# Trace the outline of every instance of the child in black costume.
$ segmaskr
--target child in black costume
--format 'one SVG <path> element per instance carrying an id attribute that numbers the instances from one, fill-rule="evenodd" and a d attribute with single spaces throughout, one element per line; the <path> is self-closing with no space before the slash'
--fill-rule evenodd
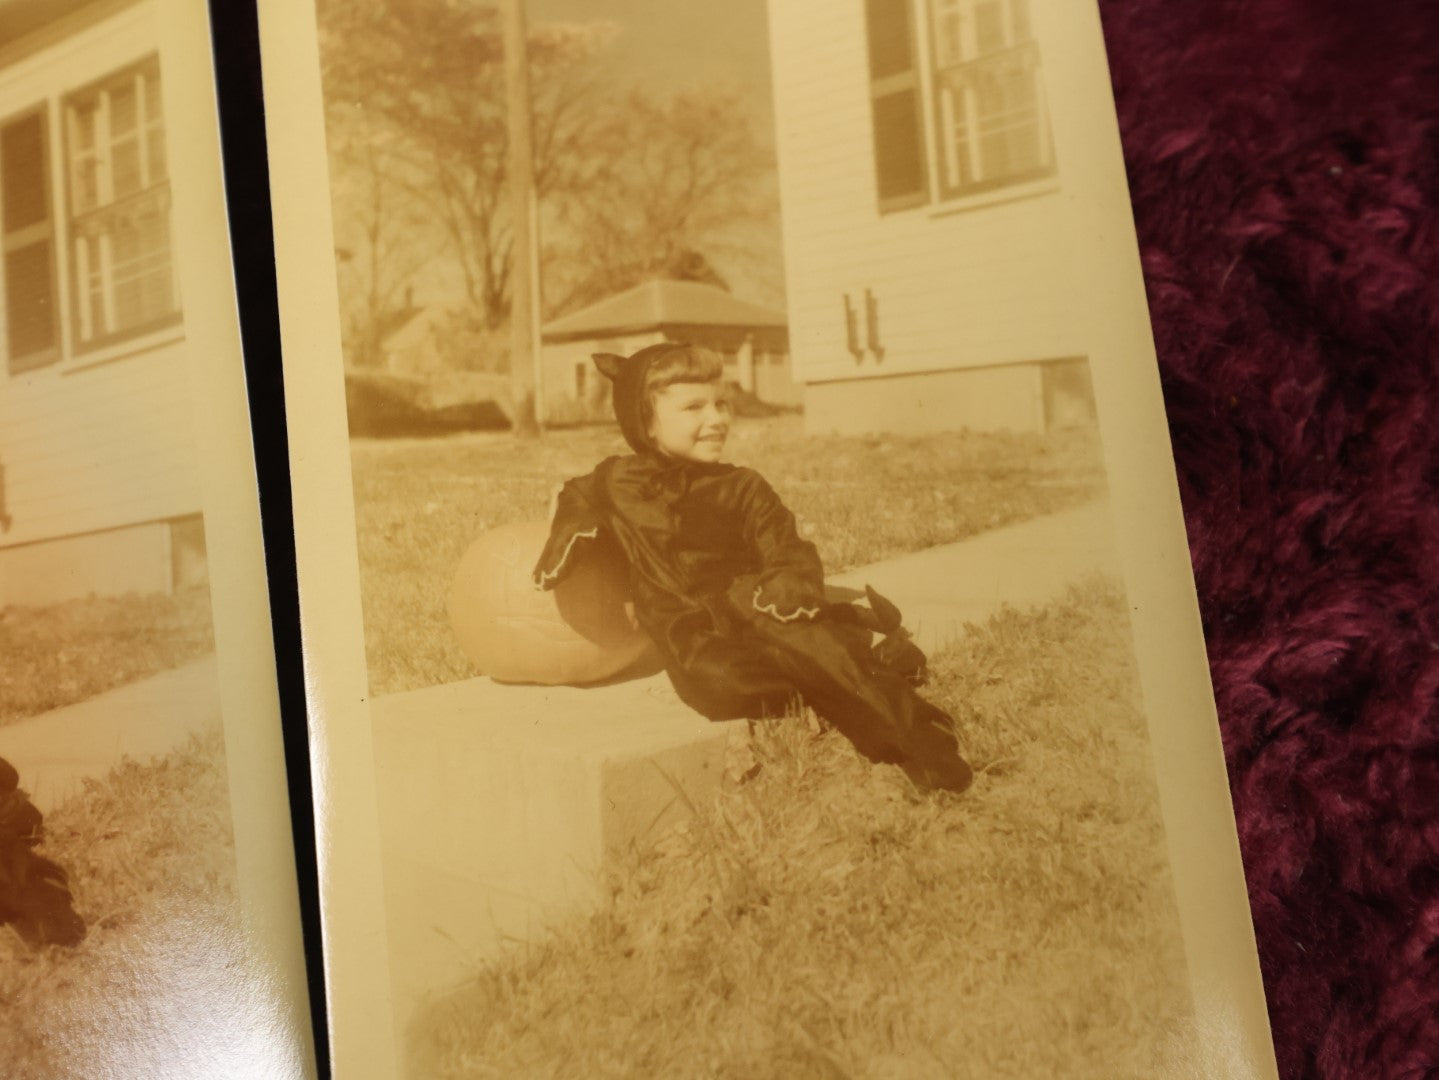
<path id="1" fill-rule="evenodd" d="M 959 754 L 948 714 L 920 697 L 911 686 L 923 677 L 924 656 L 903 632 L 895 607 L 869 590 L 870 608 L 825 601 L 823 569 L 814 545 L 798 536 L 794 517 L 758 472 L 719 462 L 731 421 L 720 359 L 712 353 L 681 344 L 659 344 L 626 357 L 597 353 L 595 363 L 613 385 L 614 411 L 633 454 L 607 458 L 591 474 L 568 481 L 559 493 L 551 534 L 533 575 L 537 588 L 551 588 L 563 574 L 573 545 L 589 542 L 616 543 L 629 563 L 636 618 L 655 643 L 679 697 L 708 718 L 718 720 L 780 715 L 797 695 L 873 761 L 898 763 L 920 787 L 964 790 L 972 773 Z M 889 635 L 872 647 L 874 630 Z"/>

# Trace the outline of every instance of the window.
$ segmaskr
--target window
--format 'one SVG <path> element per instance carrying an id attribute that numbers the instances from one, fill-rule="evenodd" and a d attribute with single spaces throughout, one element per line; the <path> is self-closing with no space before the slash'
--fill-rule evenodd
<path id="1" fill-rule="evenodd" d="M 65 111 L 76 350 L 82 350 L 171 324 L 179 319 L 179 300 L 171 262 L 169 191 L 158 63 L 152 58 L 68 98 Z"/>
<path id="2" fill-rule="evenodd" d="M 1028 0 L 865 0 L 865 7 L 878 201 L 881 213 L 921 205 L 933 199 L 946 200 L 1037 179 L 1055 171 L 1040 72 L 1040 59 L 1030 20 Z M 928 11 L 928 70 L 922 73 L 915 40 L 914 11 Z M 924 133 L 926 99 L 934 125 L 935 191 L 931 192 Z"/>
<path id="3" fill-rule="evenodd" d="M 928 198 L 919 77 L 915 52 L 910 0 L 865 0 L 874 147 L 879 204 L 882 212 L 923 204 Z"/>
<path id="4" fill-rule="evenodd" d="M 55 297 L 54 232 L 48 185 L 49 170 L 45 112 L 43 108 L 0 125 L 0 225 L 3 229 L 3 259 L 6 349 L 9 372 L 15 374 L 51 363 L 58 358 L 58 333 Z"/>
<path id="5" fill-rule="evenodd" d="M 932 76 L 940 198 L 948 198 L 1035 179 L 1055 171 L 1040 75 L 1040 54 L 1032 32 L 1027 0 L 930 0 L 934 70 Z"/>

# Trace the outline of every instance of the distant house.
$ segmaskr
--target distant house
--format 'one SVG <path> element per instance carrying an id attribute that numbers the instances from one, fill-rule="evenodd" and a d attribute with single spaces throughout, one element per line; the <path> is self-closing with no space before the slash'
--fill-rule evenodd
<path id="1" fill-rule="evenodd" d="M 92 593 L 165 590 L 204 571 L 201 505 L 193 446 L 180 284 L 172 267 L 169 176 L 165 146 L 187 136 L 167 127 L 166 59 L 161 33 L 167 0 L 0 0 L 0 375 L 0 603 L 41 603 Z"/>
<path id="2" fill-rule="evenodd" d="M 387 371 L 406 374 L 421 374 L 435 371 L 443 366 L 441 339 L 451 314 L 439 305 L 416 306 L 410 301 L 388 321 L 381 334 L 377 360 L 380 367 Z"/>
<path id="3" fill-rule="evenodd" d="M 961 427 L 1036 430 L 1093 417 L 1086 348 L 1075 305 L 1085 285 L 1071 255 L 1077 231 L 1067 212 L 1064 177 L 1050 123 L 1055 87 L 1065 87 L 1074 51 L 1063 49 L 1065 0 L 787 0 L 769 5 L 790 330 L 795 376 L 805 384 L 806 426 L 815 431 L 926 430 Z"/>
<path id="4" fill-rule="evenodd" d="M 794 381 L 790 370 L 787 320 L 784 314 L 741 299 L 716 286 L 691 281 L 652 280 L 550 322 L 542 328 L 543 410 L 547 420 L 559 421 L 606 415 L 608 387 L 591 362 L 593 352 L 631 353 L 645 346 L 665 341 L 681 341 L 710 348 L 724 357 L 729 378 L 743 389 L 774 405 L 800 405 L 804 389 Z"/>

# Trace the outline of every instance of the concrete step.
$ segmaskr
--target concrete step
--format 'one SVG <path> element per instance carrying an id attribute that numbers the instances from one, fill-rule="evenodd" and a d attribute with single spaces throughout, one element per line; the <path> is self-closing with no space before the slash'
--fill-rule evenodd
<path id="1" fill-rule="evenodd" d="M 534 940 L 555 922 L 595 904 L 600 873 L 607 855 L 660 834 L 713 794 L 721 776 L 730 724 L 712 724 L 682 704 L 663 674 L 642 680 L 591 689 L 503 685 L 483 678 L 377 699 L 372 708 L 391 968 L 398 1012 L 407 1017 L 428 992 L 449 988 L 508 940 Z"/>

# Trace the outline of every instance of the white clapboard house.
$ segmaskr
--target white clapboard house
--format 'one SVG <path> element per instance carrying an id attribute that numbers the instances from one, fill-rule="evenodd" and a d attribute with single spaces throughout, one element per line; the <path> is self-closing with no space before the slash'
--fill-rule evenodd
<path id="1" fill-rule="evenodd" d="M 178 580 L 203 573 L 203 537 L 187 387 L 186 348 L 179 281 L 173 271 L 167 143 L 184 136 L 166 128 L 163 0 L 0 0 L 0 353 L 0 606 L 49 602 L 78 595 L 170 590 Z"/>
<path id="2" fill-rule="evenodd" d="M 1057 158 L 1050 116 L 1065 52 L 1052 38 L 1064 31 L 1039 21 L 1059 0 L 773 0 L 769 3 L 792 359 L 796 378 L 804 382 L 807 424 L 813 431 L 922 430 L 957 427 L 1041 430 L 1087 417 L 1094 408 L 1083 344 L 1072 317 L 1076 284 L 1072 262 L 1062 256 L 1065 231 L 1065 163 Z"/>

